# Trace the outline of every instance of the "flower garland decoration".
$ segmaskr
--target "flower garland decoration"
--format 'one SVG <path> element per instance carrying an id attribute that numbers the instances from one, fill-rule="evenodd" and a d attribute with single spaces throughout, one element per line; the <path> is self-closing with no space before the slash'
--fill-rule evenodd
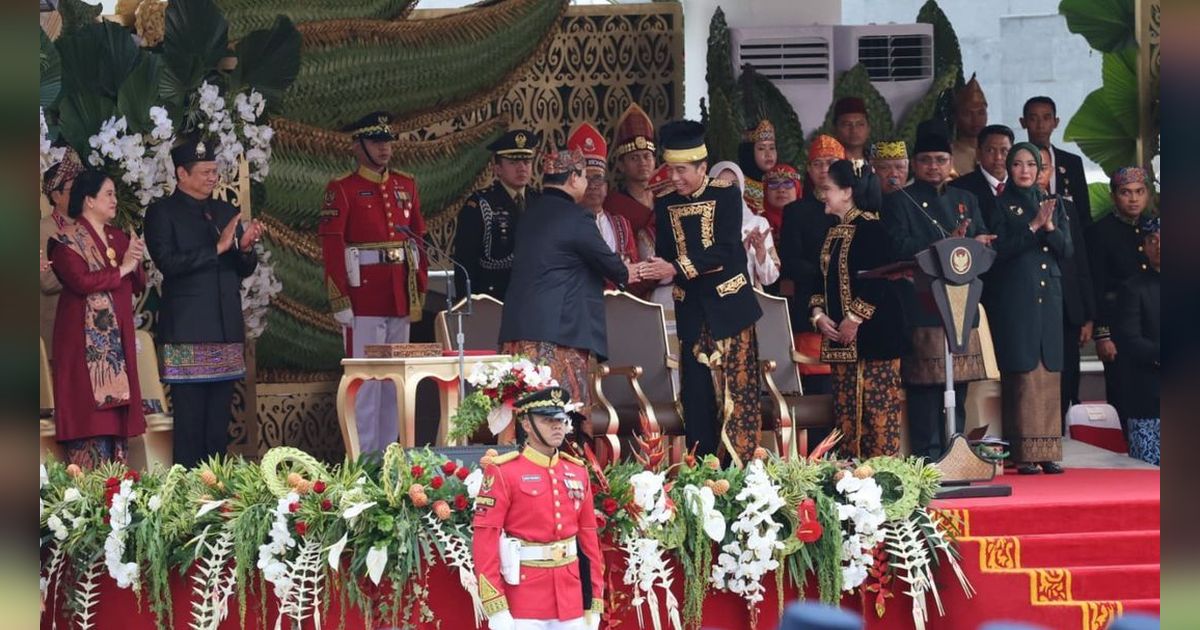
<path id="1" fill-rule="evenodd" d="M 265 107 L 265 100 L 261 93 L 251 89 L 249 93 L 239 93 L 233 97 L 233 110 L 237 115 L 236 122 L 227 101 L 228 96 L 222 95 L 219 86 L 204 81 L 193 97 L 198 118 L 196 129 L 205 135 L 216 137 L 218 146 L 216 159 L 221 177 L 226 181 L 232 181 L 237 178 L 238 160 L 243 157 L 247 160 L 251 179 L 260 182 L 264 181 L 269 171 L 270 145 L 274 132 L 270 126 L 256 124 Z"/>
<path id="2" fill-rule="evenodd" d="M 111 117 L 101 125 L 101 129 L 87 140 L 92 150 L 86 159 L 94 167 L 106 170 L 131 191 L 139 206 L 143 209 L 155 200 L 164 196 L 174 187 L 174 172 L 170 152 L 174 139 L 173 124 L 165 108 L 156 106 L 150 108 L 149 114 L 154 126 L 149 135 L 129 132 L 126 117 Z"/>
<path id="3" fill-rule="evenodd" d="M 736 538 L 723 546 L 714 566 L 711 580 L 715 587 L 738 595 L 745 599 L 751 615 L 751 625 L 757 625 L 757 604 L 763 600 L 765 588 L 762 582 L 766 574 L 779 568 L 776 553 L 784 547 L 779 537 L 783 525 L 775 519 L 775 514 L 788 505 L 780 494 L 780 489 L 769 476 L 761 459 L 753 459 L 746 468 L 744 486 L 734 499 L 747 503 L 729 528 Z"/>
<path id="4" fill-rule="evenodd" d="M 552 378 L 550 366 L 535 363 L 524 357 L 519 357 L 514 361 L 475 364 L 467 378 L 467 382 L 476 389 L 466 397 L 451 419 L 452 424 L 448 437 L 451 442 L 467 439 L 486 423 L 492 434 L 496 436 L 513 422 L 513 403 L 523 395 L 543 388 L 558 385 L 557 379 Z"/>
<path id="5" fill-rule="evenodd" d="M 283 285 L 278 279 L 270 262 L 271 252 L 261 243 L 255 243 L 253 247 L 257 257 L 258 263 L 253 273 L 242 281 L 241 289 L 242 309 L 245 320 L 246 334 L 249 339 L 257 339 L 265 330 L 267 323 L 267 314 L 273 297 L 282 291 Z M 161 280 L 161 273 L 157 276 Z"/>
<path id="6" fill-rule="evenodd" d="M 44 108 L 39 107 L 40 131 L 40 168 L 39 173 L 44 173 L 56 164 L 62 161 L 66 151 L 66 147 L 54 147 L 49 137 L 49 129 L 45 117 Z"/>
<path id="7" fill-rule="evenodd" d="M 678 602 L 671 590 L 673 574 L 664 554 L 666 550 L 656 534 L 675 517 L 675 505 L 669 495 L 670 485 L 665 483 L 666 473 L 644 470 L 629 477 L 629 484 L 633 492 L 634 513 L 637 529 L 625 536 L 621 543 L 627 559 L 627 568 L 623 577 L 625 584 L 633 589 L 632 603 L 636 610 L 640 626 L 643 622 L 642 604 L 646 604 L 651 616 L 653 627 L 657 630 L 662 627 L 658 604 L 659 600 L 655 587 L 661 589 L 669 621 L 676 630 L 683 629 Z"/>
<path id="8" fill-rule="evenodd" d="M 137 494 L 133 489 L 133 484 L 138 474 L 130 470 L 125 479 L 119 480 L 115 477 L 110 477 L 107 483 L 108 505 L 108 513 L 105 519 L 110 527 L 110 531 L 104 542 L 104 559 L 108 574 L 116 581 L 118 588 L 131 589 L 137 582 L 139 568 L 137 562 L 124 562 L 123 557 L 126 547 L 126 530 L 132 522 L 131 505 Z"/>
<path id="9" fill-rule="evenodd" d="M 856 589 L 865 581 L 874 562 L 874 550 L 883 542 L 885 534 L 882 527 L 887 518 L 882 501 L 882 490 L 872 477 L 873 472 L 868 466 L 861 466 L 852 473 L 840 470 L 835 477 L 836 481 L 835 490 L 845 497 L 845 501 L 839 501 L 837 508 L 840 521 L 849 521 L 852 527 L 843 528 L 843 590 L 850 591 Z"/>
<path id="10" fill-rule="evenodd" d="M 338 608 L 388 616 L 396 626 L 437 618 L 424 596 L 423 578 L 434 564 L 452 568 L 474 609 L 474 559 L 469 552 L 473 501 L 483 481 L 482 466 L 497 453 L 487 452 L 478 464 L 450 461 L 438 453 L 391 447 L 385 452 L 382 465 L 350 461 L 330 467 L 293 448 L 268 450 L 259 466 L 235 457 L 217 457 L 190 471 L 178 466 L 141 475 L 109 462 L 89 471 L 50 460 L 40 481 L 42 559 L 39 580 L 47 615 L 70 614 L 73 626 L 94 627 L 104 580 L 140 592 L 160 627 L 214 628 L 226 618 L 235 598 L 245 619 L 258 579 L 271 583 L 281 624 L 330 625 L 338 622 L 320 618 L 332 599 L 341 599 Z M 814 575 L 835 594 L 845 585 L 873 602 L 881 615 L 887 598 L 912 595 L 913 617 L 918 627 L 928 616 L 927 598 L 943 610 L 934 579 L 943 563 L 953 569 L 968 596 L 973 592 L 958 564 L 952 536 L 928 508 L 938 485 L 937 473 L 918 460 L 879 458 L 842 471 L 834 461 L 784 461 L 764 453 L 742 469 L 722 469 L 715 458 L 689 456 L 679 465 L 618 462 L 603 468 L 588 457 L 604 550 L 627 557 L 627 568 L 612 570 L 604 579 L 614 585 L 606 607 L 615 615 L 632 603 L 644 628 L 662 630 L 688 627 L 700 620 L 707 589 L 723 589 L 743 597 L 753 618 L 766 596 L 764 582 L 772 570 L 777 583 L 805 584 Z M 171 574 L 188 574 L 193 593 L 188 609 L 171 604 Z M 685 579 L 685 597 L 678 602 L 672 588 L 676 579 Z"/>

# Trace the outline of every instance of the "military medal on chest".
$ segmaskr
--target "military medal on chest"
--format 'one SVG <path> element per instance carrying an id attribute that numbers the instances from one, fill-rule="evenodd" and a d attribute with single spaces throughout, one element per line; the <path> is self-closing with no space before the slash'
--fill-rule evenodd
<path id="1" fill-rule="evenodd" d="M 393 191 L 395 200 L 398 208 L 402 210 L 404 219 L 409 219 L 412 206 L 411 196 L 404 190 L 397 189 Z"/>

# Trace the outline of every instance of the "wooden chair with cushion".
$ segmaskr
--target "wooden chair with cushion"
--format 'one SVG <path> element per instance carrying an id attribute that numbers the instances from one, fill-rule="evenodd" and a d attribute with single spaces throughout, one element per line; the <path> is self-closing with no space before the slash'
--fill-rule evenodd
<path id="1" fill-rule="evenodd" d="M 598 366 L 592 377 L 594 399 L 591 414 L 591 432 L 600 458 L 606 462 L 619 460 L 624 446 L 628 446 L 634 434 L 640 432 L 643 418 L 653 434 L 662 434 L 671 438 L 671 461 L 677 461 L 683 454 L 683 423 L 678 402 L 678 392 L 672 377 L 672 370 L 678 370 L 678 358 L 671 355 L 662 305 L 643 300 L 625 292 L 605 291 L 605 304 L 608 350 L 608 362 Z"/>
<path id="2" fill-rule="evenodd" d="M 810 360 L 794 350 L 789 308 L 785 298 L 773 296 L 755 288 L 755 294 L 763 313 L 756 325 L 759 355 L 763 376 L 763 434 L 769 432 L 775 437 L 775 449 L 783 458 L 799 452 L 802 457 L 808 454 L 807 430 L 817 428 L 832 427 L 834 420 L 832 395 L 804 395 L 797 366 Z M 793 443 L 793 431 L 798 439 L 798 444 Z"/>
<path id="3" fill-rule="evenodd" d="M 499 333 L 503 303 L 487 294 L 474 294 L 470 297 L 471 303 L 471 314 L 463 316 L 464 350 L 486 350 L 499 351 Z M 436 317 L 435 332 L 438 341 L 446 351 L 457 350 L 457 342 L 458 322 L 453 313 L 462 308 L 466 302 L 465 298 L 455 305 L 453 311 L 440 311 Z"/>
<path id="4" fill-rule="evenodd" d="M 49 361 L 44 340 L 39 338 L 40 352 L 39 372 L 40 376 L 40 408 L 39 419 L 40 451 L 39 455 L 40 461 L 45 461 L 49 455 L 62 462 L 66 453 L 56 438 L 56 428 L 54 420 L 54 405 L 53 384 Z"/>
<path id="5" fill-rule="evenodd" d="M 137 469 L 149 469 L 155 466 L 170 468 L 173 464 L 173 416 L 168 413 L 166 395 L 160 377 L 156 351 L 152 335 L 143 329 L 135 332 L 137 344 L 137 364 L 139 385 L 141 390 L 143 409 L 145 413 L 146 430 L 143 435 L 132 438 L 129 442 L 130 467 Z"/>

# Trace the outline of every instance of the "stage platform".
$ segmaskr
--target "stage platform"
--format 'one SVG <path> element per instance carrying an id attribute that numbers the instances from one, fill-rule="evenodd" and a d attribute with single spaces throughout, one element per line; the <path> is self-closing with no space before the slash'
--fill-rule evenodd
<path id="1" fill-rule="evenodd" d="M 974 630 L 987 621 L 1005 619 L 1035 623 L 1056 630 L 1103 630 L 1113 617 L 1127 611 L 1159 612 L 1160 475 L 1158 468 L 1081 443 L 1068 441 L 1064 448 L 1066 472 L 1061 475 L 1003 475 L 995 480 L 1012 486 L 1011 497 L 936 501 L 934 507 L 959 524 L 961 566 L 978 594 L 968 600 L 948 566 L 942 566 L 937 578 L 946 616 L 940 616 L 931 600 L 926 630 Z M 438 623 L 417 623 L 414 627 L 469 630 L 474 627 L 457 574 L 439 565 L 428 573 L 429 603 Z M 119 590 L 106 576 L 101 580 L 96 629 L 153 629 L 153 615 L 127 590 Z M 911 601 L 901 594 L 887 600 L 887 616 L 876 618 L 872 599 L 845 598 L 841 605 L 864 613 L 869 630 L 912 630 Z M 704 627 L 716 630 L 744 630 L 751 627 L 744 600 L 727 593 L 711 593 L 704 606 Z M 755 630 L 775 630 L 779 605 L 773 577 L 768 576 Z M 246 628 L 274 628 L 275 606 L 262 611 L 259 593 L 249 593 Z M 179 576 L 172 577 L 176 620 L 189 618 L 190 588 Z M 619 587 L 624 568 L 621 553 L 609 549 L 610 585 Z M 614 618 L 621 630 L 638 629 L 637 613 L 627 607 Z M 323 627 L 340 627 L 341 616 L 336 599 L 323 616 Z M 349 610 L 343 626 L 349 630 L 383 626 L 367 626 L 358 610 Z M 230 616 L 220 626 L 221 630 L 242 628 L 234 601 Z M 799 593 L 786 586 L 784 599 L 791 602 Z M 678 579 L 674 590 L 682 603 L 682 579 Z M 1108 466 L 1103 468 L 1084 467 L 1088 463 Z M 816 598 L 815 589 L 808 588 L 810 598 Z M 62 602 L 46 602 L 54 609 Z M 51 627 L 47 617 L 41 627 Z"/>

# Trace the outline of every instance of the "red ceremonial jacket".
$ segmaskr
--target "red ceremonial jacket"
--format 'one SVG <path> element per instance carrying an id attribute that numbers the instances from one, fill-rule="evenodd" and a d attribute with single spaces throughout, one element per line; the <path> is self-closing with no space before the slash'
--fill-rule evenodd
<path id="1" fill-rule="evenodd" d="M 515 619 L 568 620 L 582 618 L 585 608 L 599 613 L 603 611 L 603 561 L 598 540 L 592 494 L 587 469 L 579 459 L 561 453 L 548 457 L 527 446 L 520 454 L 514 452 L 496 457 L 485 469 L 485 477 L 475 503 L 473 554 L 484 610 L 489 616 L 507 608 Z M 499 546 L 502 529 L 507 536 L 531 543 L 552 543 L 576 537 L 579 551 L 590 560 L 590 575 L 581 576 L 578 558 L 555 568 L 521 565 L 519 585 L 510 585 L 502 579 Z M 588 607 L 583 601 L 581 579 L 590 579 L 592 599 Z"/>
<path id="2" fill-rule="evenodd" d="M 410 269 L 412 248 L 405 247 L 409 237 L 400 230 L 401 225 L 424 237 L 425 229 L 415 180 L 409 175 L 393 170 L 381 174 L 362 167 L 356 171 L 329 183 L 326 189 L 318 233 L 321 238 L 326 284 L 333 312 L 351 308 L 356 316 L 390 316 L 401 317 L 410 315 L 410 306 L 426 292 L 428 261 L 423 246 L 418 242 L 419 260 L 416 269 Z M 363 264 L 360 268 L 360 287 L 349 287 L 344 250 L 352 246 L 375 251 L 390 247 L 406 248 L 405 263 Z"/>

